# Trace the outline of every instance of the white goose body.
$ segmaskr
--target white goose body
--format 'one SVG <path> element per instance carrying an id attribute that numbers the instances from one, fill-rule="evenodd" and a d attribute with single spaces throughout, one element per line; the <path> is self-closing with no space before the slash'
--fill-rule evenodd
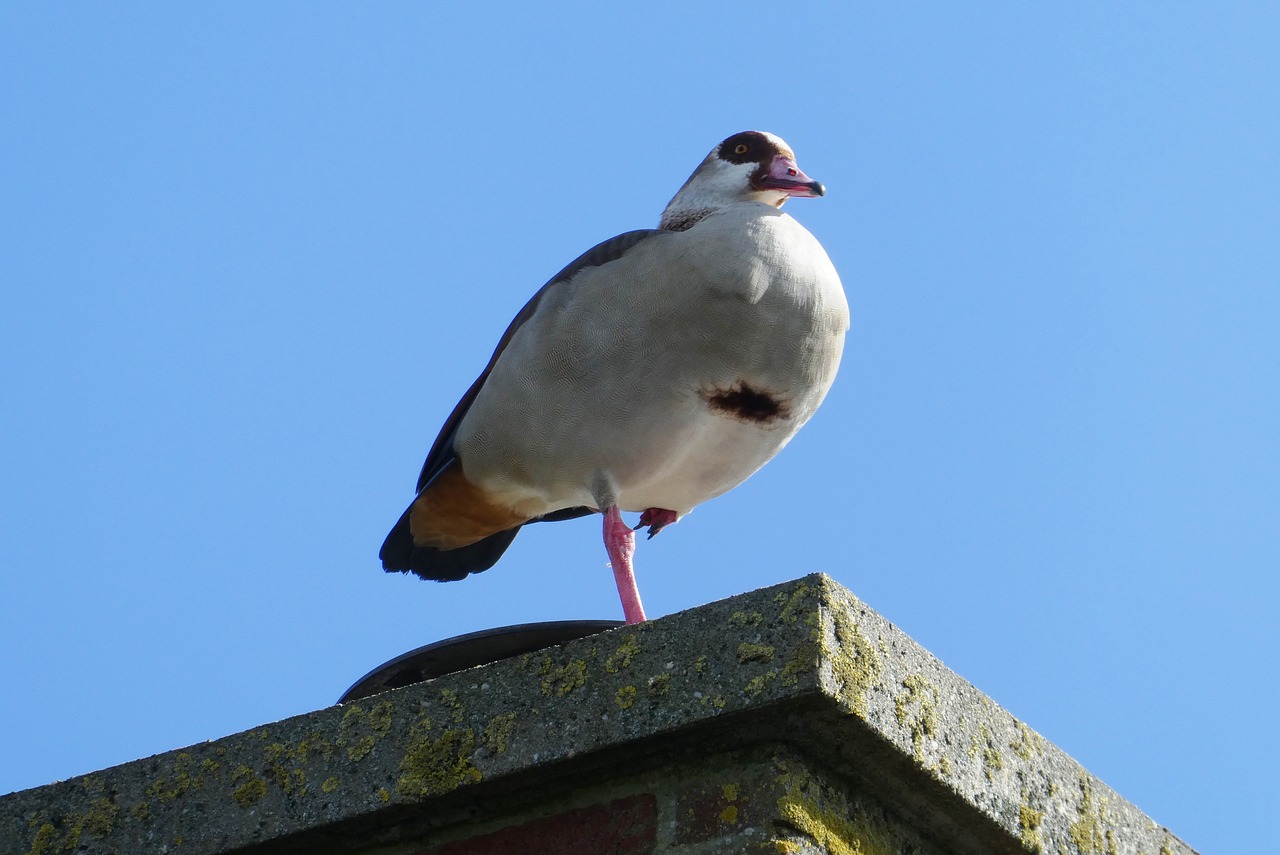
<path id="1" fill-rule="evenodd" d="M 790 196 L 821 196 L 826 192 L 799 169 L 788 146 L 772 134 L 750 131 L 731 136 L 711 151 L 663 211 L 659 229 L 629 232 L 597 245 L 556 275 L 533 297 L 507 329 L 487 367 L 447 418 L 420 472 L 417 495 L 385 540 L 380 555 L 384 568 L 444 581 L 491 568 L 524 524 L 604 512 L 604 539 L 628 623 L 645 620 L 631 568 L 634 537 L 619 512 L 638 511 L 651 536 L 701 503 L 734 488 L 772 458 L 814 413 L 834 381 L 850 319 L 840 279 L 817 239 L 779 208 Z"/>
<path id="2" fill-rule="evenodd" d="M 654 234 L 614 262 L 582 270 L 517 330 L 460 425 L 455 444 L 468 478 L 533 517 L 564 507 L 596 507 L 601 478 L 622 510 L 669 509 L 680 515 L 738 485 L 774 456 L 814 412 L 835 378 L 849 315 L 839 277 L 819 242 L 794 219 L 771 206 L 748 200 L 710 214 L 685 231 Z"/>

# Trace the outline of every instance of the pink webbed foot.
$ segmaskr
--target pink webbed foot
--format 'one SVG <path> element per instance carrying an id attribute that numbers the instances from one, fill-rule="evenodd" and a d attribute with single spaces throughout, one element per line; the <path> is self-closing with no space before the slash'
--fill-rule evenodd
<path id="1" fill-rule="evenodd" d="M 635 527 L 635 531 L 648 526 L 648 539 L 652 538 L 665 527 L 677 521 L 678 515 L 676 511 L 654 508 L 649 508 L 642 512 L 639 522 Z"/>
<path id="2" fill-rule="evenodd" d="M 633 530 L 622 520 L 620 512 L 616 505 L 610 505 L 605 512 L 603 531 L 605 547 L 612 567 L 625 618 L 626 624 L 643 623 L 646 619 L 633 573 L 632 560 L 635 548 L 635 538 Z"/>

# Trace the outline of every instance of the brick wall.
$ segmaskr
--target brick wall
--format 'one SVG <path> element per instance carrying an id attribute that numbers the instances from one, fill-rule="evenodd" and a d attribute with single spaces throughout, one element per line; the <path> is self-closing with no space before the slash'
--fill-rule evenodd
<path id="1" fill-rule="evenodd" d="M 739 853 L 746 855 L 884 855 L 909 852 L 918 855 L 941 855 L 945 851 L 928 842 L 909 822 L 884 807 L 866 787 L 777 743 L 748 752 L 721 753 L 634 774 L 615 768 L 616 777 L 597 777 L 589 787 L 537 794 L 541 801 L 524 810 L 442 829 L 431 835 L 438 842 L 407 850 L 410 855 L 692 855 Z"/>

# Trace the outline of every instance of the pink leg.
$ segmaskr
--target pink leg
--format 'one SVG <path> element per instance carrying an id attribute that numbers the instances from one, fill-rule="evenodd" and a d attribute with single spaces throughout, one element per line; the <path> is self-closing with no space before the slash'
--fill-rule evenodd
<path id="1" fill-rule="evenodd" d="M 632 559 L 635 548 L 634 532 L 624 523 L 617 505 L 610 505 L 605 512 L 603 529 L 605 547 L 609 557 L 627 624 L 641 623 L 646 620 L 632 568 Z"/>
<path id="2" fill-rule="evenodd" d="M 678 515 L 676 511 L 654 508 L 650 508 L 643 511 L 635 530 L 648 526 L 648 539 L 654 537 L 660 530 L 677 521 Z"/>

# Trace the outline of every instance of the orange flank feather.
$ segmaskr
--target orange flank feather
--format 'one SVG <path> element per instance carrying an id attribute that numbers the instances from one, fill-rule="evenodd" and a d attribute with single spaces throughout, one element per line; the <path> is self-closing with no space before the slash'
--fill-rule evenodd
<path id="1" fill-rule="evenodd" d="M 468 479 L 460 464 L 456 463 L 442 471 L 415 500 L 410 508 L 409 519 L 413 542 L 416 546 L 447 550 L 468 546 L 497 533 L 517 527 L 531 521 L 531 516 L 494 501 L 492 495 Z"/>

